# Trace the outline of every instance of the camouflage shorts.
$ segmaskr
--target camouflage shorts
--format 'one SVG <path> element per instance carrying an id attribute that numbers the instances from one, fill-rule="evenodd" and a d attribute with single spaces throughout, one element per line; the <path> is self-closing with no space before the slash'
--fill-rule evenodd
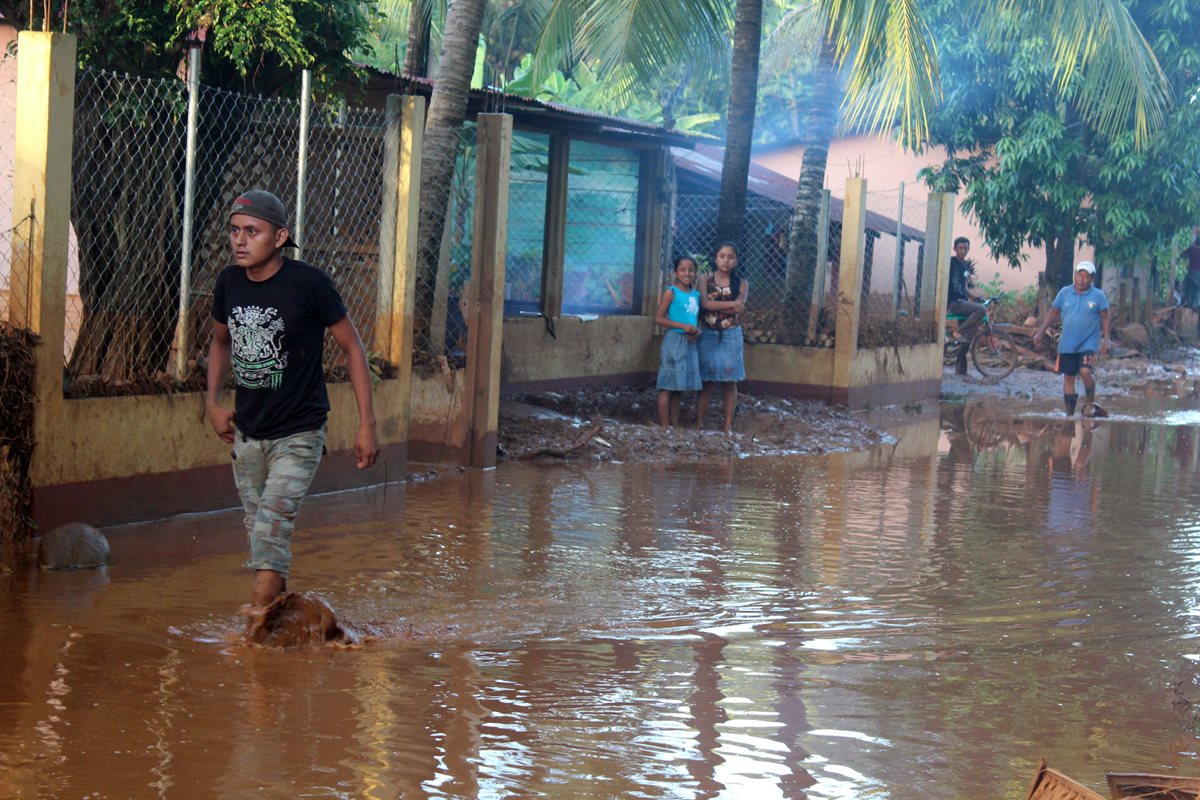
<path id="1" fill-rule="evenodd" d="M 245 437 L 240 431 L 236 434 L 232 454 L 234 477 L 245 511 L 245 523 L 249 540 L 249 557 L 244 565 L 254 570 L 267 569 L 288 577 L 291 560 L 290 541 L 295 516 L 316 472 L 324 449 L 325 428 L 271 440 L 258 440 Z"/>

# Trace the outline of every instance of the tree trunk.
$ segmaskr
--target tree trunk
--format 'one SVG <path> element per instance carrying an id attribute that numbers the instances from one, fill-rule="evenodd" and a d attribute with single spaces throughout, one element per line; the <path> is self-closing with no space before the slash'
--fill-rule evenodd
<path id="1" fill-rule="evenodd" d="M 820 215 L 820 198 L 824 182 L 829 148 L 834 134 L 841 97 L 835 66 L 833 44 L 826 38 L 822 43 L 818 62 L 813 74 L 813 88 L 802 139 L 803 155 L 789 239 L 786 281 L 786 307 L 800 319 L 807 319 L 807 309 L 812 301 L 813 283 L 817 265 L 818 222 Z"/>
<path id="2" fill-rule="evenodd" d="M 1073 282 L 1073 265 L 1075 236 L 1069 225 L 1067 232 L 1046 240 L 1045 250 L 1046 254 L 1046 270 L 1047 282 L 1052 294 L 1056 292 L 1063 287 Z"/>
<path id="3" fill-rule="evenodd" d="M 415 317 L 417 346 L 424 345 L 430 353 L 439 354 L 442 346 L 430 340 L 429 333 L 441 245 L 453 183 L 455 162 L 467 106 L 485 0 L 452 0 L 447 12 L 443 45 L 431 98 L 424 136 L 418 241 L 418 267 Z"/>
<path id="4" fill-rule="evenodd" d="M 762 0 L 737 0 L 733 41 L 730 88 L 727 117 L 727 138 L 722 171 L 720 201 L 717 223 L 717 242 L 724 241 L 740 242 L 746 212 L 748 173 L 750 165 L 756 106 L 762 21 Z"/>
<path id="5" fill-rule="evenodd" d="M 406 76 L 423 77 L 427 76 L 432 21 L 422 0 L 411 0 L 409 7 L 409 22 L 403 71 Z"/>

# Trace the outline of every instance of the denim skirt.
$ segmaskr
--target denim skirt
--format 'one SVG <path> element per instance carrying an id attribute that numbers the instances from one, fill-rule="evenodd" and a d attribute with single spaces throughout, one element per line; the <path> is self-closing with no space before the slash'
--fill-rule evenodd
<path id="1" fill-rule="evenodd" d="M 733 382 L 745 380 L 743 356 L 743 334 L 740 325 L 721 331 L 703 328 L 699 340 L 700 376 L 703 382 Z"/>
<path id="2" fill-rule="evenodd" d="M 673 331 L 668 331 L 663 338 L 660 354 L 660 364 L 657 381 L 658 390 L 679 391 L 699 391 L 702 387 L 699 369 L 698 350 L 696 342 L 690 341 L 686 335 Z"/>

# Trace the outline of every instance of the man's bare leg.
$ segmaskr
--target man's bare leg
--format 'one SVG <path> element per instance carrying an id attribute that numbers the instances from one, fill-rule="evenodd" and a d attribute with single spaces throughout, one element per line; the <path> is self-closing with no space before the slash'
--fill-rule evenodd
<path id="1" fill-rule="evenodd" d="M 252 605 L 259 607 L 266 606 L 279 595 L 286 591 L 286 579 L 279 573 L 272 570 L 259 569 L 255 571 L 255 576 L 252 594 Z"/>

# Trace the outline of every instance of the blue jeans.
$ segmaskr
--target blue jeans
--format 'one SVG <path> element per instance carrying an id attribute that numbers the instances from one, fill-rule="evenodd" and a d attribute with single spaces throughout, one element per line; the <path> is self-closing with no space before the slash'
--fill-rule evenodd
<path id="1" fill-rule="evenodd" d="M 290 540 L 294 525 L 294 518 L 315 474 L 324 449 L 325 431 L 323 426 L 320 430 L 304 432 L 277 439 L 259 440 L 249 438 L 240 432 L 236 434 L 232 452 L 234 477 L 245 512 L 244 519 L 249 541 L 249 556 L 244 566 L 257 570 L 272 570 L 287 579 L 291 562 Z"/>

